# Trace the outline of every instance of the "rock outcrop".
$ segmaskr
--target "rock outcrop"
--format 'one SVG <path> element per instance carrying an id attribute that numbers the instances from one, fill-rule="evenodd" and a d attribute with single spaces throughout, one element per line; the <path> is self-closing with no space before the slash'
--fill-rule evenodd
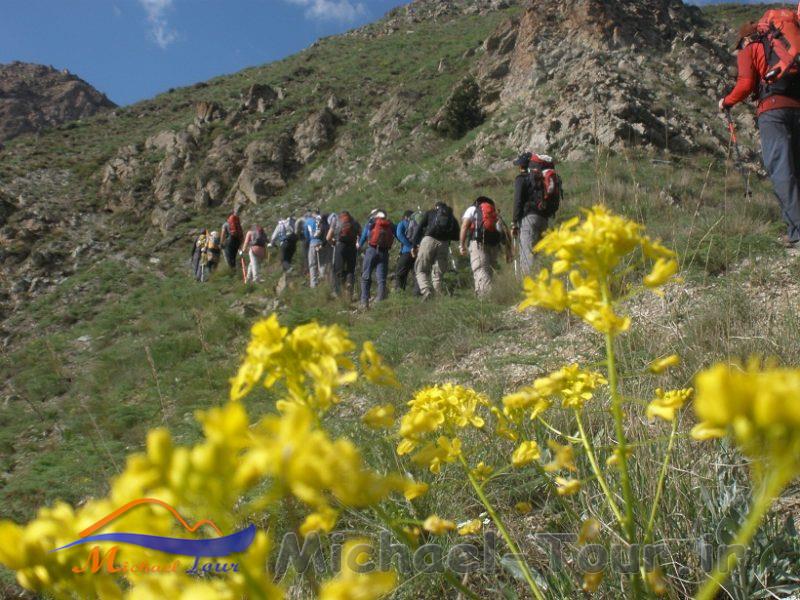
<path id="1" fill-rule="evenodd" d="M 117 106 L 103 94 L 84 81 L 67 71 L 60 71 L 47 66 L 18 62 L 0 65 L 0 142 L 25 133 L 35 132 L 47 127 L 57 126 L 66 122 L 88 117 Z"/>

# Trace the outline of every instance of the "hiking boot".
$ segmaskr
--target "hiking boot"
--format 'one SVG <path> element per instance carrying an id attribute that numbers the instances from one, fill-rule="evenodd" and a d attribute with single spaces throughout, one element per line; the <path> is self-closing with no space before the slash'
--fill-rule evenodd
<path id="1" fill-rule="evenodd" d="M 780 242 L 785 248 L 790 249 L 798 247 L 798 244 L 800 244 L 800 240 L 791 240 L 788 235 L 784 234 L 779 237 Z"/>

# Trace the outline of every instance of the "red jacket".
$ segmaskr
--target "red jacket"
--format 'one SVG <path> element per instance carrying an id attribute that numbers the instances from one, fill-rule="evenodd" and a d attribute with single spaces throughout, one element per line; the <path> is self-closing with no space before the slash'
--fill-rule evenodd
<path id="1" fill-rule="evenodd" d="M 768 67 L 763 44 L 756 42 L 748 45 L 739 51 L 737 59 L 738 65 L 738 75 L 736 85 L 732 91 L 724 100 L 725 107 L 729 108 L 745 100 L 751 95 L 757 92 L 759 84 L 768 71 Z M 783 108 L 800 108 L 800 100 L 780 95 L 773 95 L 759 102 L 756 115 L 759 115 L 765 111 Z"/>

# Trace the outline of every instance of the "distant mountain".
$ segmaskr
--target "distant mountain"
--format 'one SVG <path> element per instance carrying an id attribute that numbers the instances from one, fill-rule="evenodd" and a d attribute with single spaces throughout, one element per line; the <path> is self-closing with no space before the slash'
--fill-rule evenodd
<path id="1" fill-rule="evenodd" d="M 45 127 L 59 125 L 66 122 L 91 116 L 100 111 L 116 107 L 106 96 L 78 77 L 65 70 L 60 71 L 48 66 L 19 62 L 0 65 L 0 141 L 8 140 L 21 134 L 39 131 Z"/>

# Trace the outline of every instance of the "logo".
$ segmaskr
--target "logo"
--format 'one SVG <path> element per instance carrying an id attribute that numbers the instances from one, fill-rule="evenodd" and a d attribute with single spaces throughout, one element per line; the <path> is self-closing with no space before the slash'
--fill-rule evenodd
<path id="1" fill-rule="evenodd" d="M 103 557 L 99 546 L 94 545 L 84 566 L 77 565 L 72 568 L 73 573 L 96 573 L 102 570 L 109 573 L 147 572 L 151 573 L 166 572 L 176 572 L 180 565 L 178 560 L 168 563 L 116 563 L 116 557 L 119 544 L 133 545 L 174 555 L 194 557 L 194 563 L 186 572 L 192 574 L 238 572 L 238 563 L 218 562 L 200 562 L 204 558 L 216 559 L 245 551 L 252 544 L 257 530 L 253 524 L 226 537 L 212 520 L 202 519 L 190 526 L 174 507 L 163 501 L 151 498 L 144 498 L 134 500 L 115 510 L 79 533 L 79 539 L 51 551 L 56 552 L 80 545 L 115 542 Z M 188 533 L 196 533 L 202 526 L 211 529 L 218 537 L 198 539 L 159 536 L 128 532 L 97 533 L 110 523 L 137 507 L 146 504 L 158 505 L 168 510 Z"/>

